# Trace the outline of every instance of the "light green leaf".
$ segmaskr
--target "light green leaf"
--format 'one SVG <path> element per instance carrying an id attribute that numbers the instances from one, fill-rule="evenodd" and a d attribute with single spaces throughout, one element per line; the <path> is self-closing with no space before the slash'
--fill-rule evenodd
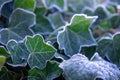
<path id="1" fill-rule="evenodd" d="M 5 56 L 1 56 L 0 54 L 0 71 L 3 65 L 4 65 L 6 61 L 6 57 Z"/>
<path id="2" fill-rule="evenodd" d="M 44 68 L 46 65 L 47 61 L 49 61 L 54 55 L 56 51 L 53 47 L 44 42 L 43 37 L 40 35 L 34 35 L 32 38 L 31 36 L 27 37 L 26 41 L 26 45 L 30 53 L 28 61 L 28 63 L 30 67 L 31 68 L 35 67 Z"/>
<path id="3" fill-rule="evenodd" d="M 76 54 L 72 56 L 69 60 L 63 61 L 60 65 L 60 66 L 63 70 L 64 73 L 63 73 L 65 77 L 66 80 L 119 80 L 120 78 L 120 72 L 117 66 L 102 59 L 98 54 L 99 53 L 95 53 L 95 54 L 92 59 L 93 60 L 87 60 L 89 59 L 85 56 L 81 54 Z"/>
<path id="4" fill-rule="evenodd" d="M 110 37 L 105 37 L 101 39 L 98 43 L 97 51 L 98 51 L 103 58 L 106 56 L 108 60 L 109 60 L 115 64 L 119 66 L 120 66 L 120 46 L 119 48 L 120 42 L 119 44 L 120 40 L 120 33 L 115 34 L 112 38 Z"/>
<path id="5" fill-rule="evenodd" d="M 15 0 L 14 4 L 14 8 L 21 8 L 26 9 L 32 11 L 34 11 L 36 4 L 35 0 L 21 0 L 23 1 L 19 0 Z"/>
<path id="6" fill-rule="evenodd" d="M 59 67 L 57 62 L 53 61 L 50 61 L 50 63 L 49 61 L 44 69 L 34 68 L 33 69 L 29 71 L 29 79 L 27 80 L 31 80 L 32 77 L 32 80 L 53 80 L 55 78 L 59 77 L 62 72 L 62 71 Z"/>
<path id="7" fill-rule="evenodd" d="M 37 8 L 35 9 L 36 19 L 36 25 L 30 28 L 35 32 L 33 33 L 38 33 L 44 35 L 49 35 L 53 30 L 53 29 L 50 23 L 47 18 L 42 14 L 44 14 L 46 9 L 44 8 Z"/>
<path id="8" fill-rule="evenodd" d="M 5 44 L 11 39 L 15 39 L 17 41 L 23 40 L 23 38 L 27 35 L 32 35 L 32 33 L 30 29 L 28 28 L 34 25 L 35 23 L 35 17 L 34 13 L 27 11 L 19 8 L 15 10 L 12 15 L 10 19 L 10 22 L 8 28 L 1 29 L 0 32 L 0 37 L 1 35 L 0 40 L 3 44 Z"/>
<path id="9" fill-rule="evenodd" d="M 65 11 L 67 9 L 66 6 L 67 8 L 66 4 L 66 0 L 42 0 L 45 2 L 43 2 L 46 8 L 49 9 L 54 7 L 58 9 L 60 11 Z"/>
<path id="10" fill-rule="evenodd" d="M 7 43 L 7 47 L 11 56 L 12 60 L 12 63 L 10 63 L 10 60 L 9 63 L 10 64 L 13 66 L 26 66 L 28 55 L 29 57 L 29 53 L 24 43 L 19 43 L 14 40 L 11 40 Z"/>
<path id="11" fill-rule="evenodd" d="M 69 23 L 71 24 L 67 24 L 64 26 L 64 30 L 60 31 L 58 35 L 57 39 L 59 46 L 60 49 L 64 49 L 66 55 L 71 56 L 79 52 L 82 46 L 89 46 L 96 45 L 95 39 L 94 41 L 90 28 L 89 30 L 90 23 L 91 24 L 95 19 L 95 17 L 89 17 L 83 14 L 75 14 L 72 18 L 71 22 Z"/>

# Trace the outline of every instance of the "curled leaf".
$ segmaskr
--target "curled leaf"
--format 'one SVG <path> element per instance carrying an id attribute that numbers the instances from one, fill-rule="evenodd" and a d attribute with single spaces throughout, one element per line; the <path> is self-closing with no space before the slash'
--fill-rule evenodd
<path id="1" fill-rule="evenodd" d="M 120 78 L 120 72 L 116 65 L 115 65 L 104 60 L 97 54 L 99 53 L 97 53 L 93 56 L 92 60 L 87 60 L 89 59 L 85 56 L 81 54 L 77 54 L 72 56 L 71 59 L 68 60 L 61 63 L 60 66 L 63 69 L 65 77 L 66 80 L 95 80 L 99 78 L 103 80 L 119 80 Z"/>

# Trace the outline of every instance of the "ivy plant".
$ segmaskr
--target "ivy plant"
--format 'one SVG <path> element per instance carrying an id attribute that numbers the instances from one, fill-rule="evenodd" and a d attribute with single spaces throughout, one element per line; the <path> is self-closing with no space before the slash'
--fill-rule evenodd
<path id="1" fill-rule="evenodd" d="M 119 48 L 120 42 L 120 7 L 119 9 L 120 4 L 120 0 L 0 0 L 0 80 L 120 80 L 120 46 Z"/>

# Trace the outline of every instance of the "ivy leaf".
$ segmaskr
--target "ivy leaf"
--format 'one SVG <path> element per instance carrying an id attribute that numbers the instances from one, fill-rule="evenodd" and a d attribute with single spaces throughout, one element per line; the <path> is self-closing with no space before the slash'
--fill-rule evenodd
<path id="1" fill-rule="evenodd" d="M 34 4 L 36 3 L 35 0 L 21 0 L 23 1 L 19 0 L 15 0 L 14 4 L 14 8 L 21 8 L 26 9 L 32 11 L 34 11 L 36 5 Z"/>
<path id="2" fill-rule="evenodd" d="M 114 28 L 119 28 L 120 26 L 120 22 L 119 24 L 120 20 L 120 14 L 115 14 L 115 16 L 114 14 L 110 20 L 111 22 L 111 27 Z"/>
<path id="3" fill-rule="evenodd" d="M 43 2 L 46 8 L 49 9 L 54 7 L 58 9 L 60 11 L 65 11 L 66 9 L 66 0 L 44 0 L 44 2 Z"/>
<path id="4" fill-rule="evenodd" d="M 53 61 L 50 61 L 50 63 L 49 61 L 44 69 L 34 68 L 33 69 L 29 71 L 29 80 L 31 80 L 32 77 L 32 80 L 53 80 L 55 78 L 59 77 L 62 72 L 62 71 L 59 67 L 57 62 Z"/>
<path id="5" fill-rule="evenodd" d="M 35 9 L 36 19 L 36 25 L 30 28 L 35 32 L 33 33 L 38 33 L 44 35 L 49 35 L 52 31 L 53 33 L 53 29 L 50 23 L 46 17 L 44 16 L 43 15 L 45 11 L 45 8 L 37 8 Z"/>
<path id="6" fill-rule="evenodd" d="M 104 30 L 108 30 L 112 28 L 113 29 L 118 29 L 120 26 L 120 22 L 119 24 L 120 20 L 120 15 L 119 14 L 115 14 L 113 15 L 109 18 L 105 20 L 100 21 L 100 27 L 104 29 Z"/>
<path id="7" fill-rule="evenodd" d="M 90 7 L 94 6 L 90 4 L 93 4 L 93 0 L 88 1 L 90 0 L 67 0 L 67 2 L 68 6 L 72 8 L 74 12 L 80 12 L 85 6 Z"/>
<path id="8" fill-rule="evenodd" d="M 11 56 L 10 55 L 6 49 L 2 46 L 0 46 L 0 55 L 7 57 Z"/>
<path id="9" fill-rule="evenodd" d="M 105 57 L 106 56 L 108 60 L 109 60 L 119 66 L 120 66 L 120 52 L 119 54 L 120 50 L 120 46 L 119 48 L 120 42 L 119 44 L 120 38 L 120 33 L 115 34 L 112 38 L 105 37 L 101 39 L 98 43 L 97 51 L 99 52 L 102 57 Z"/>
<path id="10" fill-rule="evenodd" d="M 89 16 L 93 16 L 94 12 L 92 8 L 86 7 L 84 9 L 83 7 L 82 13 L 87 14 Z"/>
<path id="11" fill-rule="evenodd" d="M 69 56 L 71 56 L 79 52 L 82 46 L 89 46 L 96 45 L 96 44 L 95 40 L 94 40 L 90 30 L 89 27 L 92 22 L 95 18 L 96 17 L 87 17 L 86 15 L 82 14 L 75 14 L 72 18 L 71 22 L 69 22 L 71 23 L 64 26 L 64 30 L 60 31 L 57 38 L 59 46 L 60 49 L 64 49 L 65 50 L 65 54 Z"/>
<path id="12" fill-rule="evenodd" d="M 12 62 L 11 64 L 9 60 L 9 63 L 10 65 L 15 66 L 26 66 L 27 62 L 27 59 L 29 55 L 29 53 L 24 43 L 19 43 L 14 40 L 10 40 L 7 44 L 7 47 L 11 56 L 12 60 Z"/>
<path id="13" fill-rule="evenodd" d="M 85 56 L 81 54 L 76 54 L 72 56 L 69 60 L 63 61 L 60 65 L 60 66 L 63 70 L 64 74 L 66 80 L 99 80 L 97 79 L 104 80 L 119 80 L 120 78 L 120 72 L 117 66 L 102 59 L 98 54 L 99 53 L 95 53 L 95 54 L 92 58 L 92 60 L 87 60 L 89 59 Z"/>
<path id="14" fill-rule="evenodd" d="M 48 17 L 48 19 L 52 25 L 53 29 L 56 29 L 64 25 L 65 24 L 65 20 L 64 22 L 62 15 L 58 12 L 57 12 L 53 14 L 50 14 Z"/>
<path id="15" fill-rule="evenodd" d="M 36 67 L 43 68 L 46 66 L 47 61 L 49 61 L 54 55 L 56 51 L 53 47 L 44 42 L 43 37 L 39 35 L 34 35 L 32 38 L 31 36 L 27 37 L 26 41 L 26 45 L 30 53 L 28 60 L 28 65 L 29 63 L 30 68 Z"/>
<path id="16" fill-rule="evenodd" d="M 2 6 L 8 2 L 9 2 L 13 0 L 0 0 L 0 12 L 1 14 L 1 10 Z"/>
<path id="17" fill-rule="evenodd" d="M 83 47 L 81 48 L 81 52 L 79 52 L 83 54 L 90 59 L 94 54 L 96 50 L 96 46 L 92 46 L 90 47 Z"/>
<path id="18" fill-rule="evenodd" d="M 10 15 L 11 15 L 13 10 L 13 6 L 12 6 L 14 1 L 9 1 L 11 2 L 7 2 L 6 5 L 5 3 L 1 9 L 1 15 L 5 17 L 7 19 L 9 19 Z"/>
<path id="19" fill-rule="evenodd" d="M 4 65 L 6 61 L 6 57 L 5 56 L 1 56 L 0 54 L 0 71 L 3 65 Z"/>
<path id="20" fill-rule="evenodd" d="M 34 25 L 35 23 L 35 15 L 31 12 L 30 12 L 19 8 L 15 10 L 12 15 L 10 20 L 9 27 L 8 28 L 4 28 L 0 30 L 0 37 L 1 35 L 0 39 L 1 43 L 5 44 L 11 39 L 15 39 L 16 41 L 20 41 L 21 40 L 27 35 L 32 35 L 32 33 L 30 29 L 29 28 L 29 27 Z M 18 17 L 19 15 L 19 19 Z"/>
<path id="21" fill-rule="evenodd" d="M 97 20 L 98 22 L 107 18 L 108 17 L 108 13 L 109 13 L 107 9 L 106 8 L 102 6 L 99 6 L 95 9 L 94 14 L 96 16 L 98 16 Z"/>
<path id="22" fill-rule="evenodd" d="M 8 70 L 6 67 L 3 67 L 0 72 L 0 80 L 15 80 L 15 76 L 9 71 Z"/>

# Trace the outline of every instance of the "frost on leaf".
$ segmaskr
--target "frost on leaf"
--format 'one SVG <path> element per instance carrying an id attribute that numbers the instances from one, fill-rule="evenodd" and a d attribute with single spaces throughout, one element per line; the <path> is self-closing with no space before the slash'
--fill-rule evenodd
<path id="1" fill-rule="evenodd" d="M 98 54 L 97 52 L 92 58 L 91 60 L 87 60 L 89 59 L 85 56 L 81 54 L 76 54 L 71 57 L 71 59 L 64 61 L 60 64 L 60 66 L 63 70 L 64 74 L 66 80 L 95 80 L 99 78 L 99 79 L 108 80 L 119 80 L 120 78 L 120 72 L 116 65 L 110 63 L 102 59 Z"/>
<path id="2" fill-rule="evenodd" d="M 47 61 L 48 61 L 53 58 L 54 55 L 56 51 L 56 49 L 50 45 L 45 42 L 42 36 L 37 34 L 38 35 L 31 36 L 27 36 L 26 41 L 25 43 L 27 48 L 30 53 L 28 60 L 28 65 L 29 63 L 30 68 L 36 67 L 41 68 L 45 68 Z"/>
<path id="3" fill-rule="evenodd" d="M 96 42 L 93 37 L 90 29 L 89 28 L 89 27 L 91 24 L 96 18 L 95 16 L 93 17 L 87 16 L 83 14 L 75 14 L 72 18 L 70 24 L 66 24 L 64 27 L 64 30 L 61 31 L 60 30 L 57 38 L 59 46 L 60 49 L 64 49 L 65 53 L 67 56 L 71 56 L 79 52 L 81 48 L 81 47 L 86 46 L 91 46 L 96 45 Z"/>

